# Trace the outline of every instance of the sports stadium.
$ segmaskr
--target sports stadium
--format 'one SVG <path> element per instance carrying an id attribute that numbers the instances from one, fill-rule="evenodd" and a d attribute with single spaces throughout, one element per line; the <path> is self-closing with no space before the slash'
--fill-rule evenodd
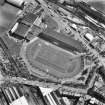
<path id="1" fill-rule="evenodd" d="M 57 45 L 61 44 L 55 40 L 55 42 L 51 43 L 50 42 L 43 39 L 39 37 L 39 39 L 37 36 L 36 40 L 34 39 L 32 40 L 22 48 L 22 56 L 24 56 L 25 60 L 28 64 L 29 65 L 33 68 L 30 69 L 29 67 L 29 70 L 33 76 L 36 71 L 37 73 L 36 68 L 38 68 L 39 72 L 40 73 L 40 71 L 41 71 L 52 76 L 56 78 L 62 79 L 67 78 L 71 78 L 75 76 L 81 72 L 83 67 L 82 62 L 83 64 L 81 57 L 79 56 L 73 56 L 75 55 L 71 53 L 71 52 L 64 49 L 58 46 Z M 44 75 L 42 74 L 40 74 L 40 75 Z"/>

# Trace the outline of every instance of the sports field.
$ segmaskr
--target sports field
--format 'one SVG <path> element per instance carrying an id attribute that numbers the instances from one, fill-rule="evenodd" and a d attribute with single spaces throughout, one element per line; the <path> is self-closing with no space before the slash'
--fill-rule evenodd
<path id="1" fill-rule="evenodd" d="M 49 43 L 47 41 L 47 43 L 43 40 L 39 39 L 27 45 L 25 52 L 25 56 L 28 62 L 31 66 L 36 68 L 37 67 L 44 72 L 48 73 L 53 76 L 60 78 L 70 78 L 78 74 L 81 70 L 81 59 L 80 57 L 76 57 L 74 56 L 70 53 L 64 50 L 63 49 Z M 35 72 L 35 69 L 33 69 L 33 72 Z"/>

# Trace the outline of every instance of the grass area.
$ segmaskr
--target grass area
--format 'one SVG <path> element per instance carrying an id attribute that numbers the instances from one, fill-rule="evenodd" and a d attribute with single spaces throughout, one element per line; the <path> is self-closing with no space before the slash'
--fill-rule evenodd
<path id="1" fill-rule="evenodd" d="M 8 48 L 9 48 L 11 55 L 19 55 L 21 46 L 21 44 L 17 43 L 12 39 L 9 38 L 8 35 L 7 36 L 6 34 L 2 36 L 3 39 Z"/>

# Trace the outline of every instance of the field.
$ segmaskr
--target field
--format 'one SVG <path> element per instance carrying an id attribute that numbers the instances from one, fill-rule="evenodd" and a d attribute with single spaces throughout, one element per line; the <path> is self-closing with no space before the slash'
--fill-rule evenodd
<path id="1" fill-rule="evenodd" d="M 28 62 L 32 67 L 36 68 L 36 67 L 43 71 L 44 72 L 48 73 L 53 76 L 60 78 L 70 78 L 76 75 L 80 72 L 81 72 L 81 59 L 80 57 L 76 57 L 74 56 L 70 53 L 56 46 L 49 43 L 47 43 L 44 41 L 40 39 L 37 40 L 27 45 L 25 52 L 25 56 Z M 33 69 L 33 72 L 35 72 L 35 69 Z"/>

